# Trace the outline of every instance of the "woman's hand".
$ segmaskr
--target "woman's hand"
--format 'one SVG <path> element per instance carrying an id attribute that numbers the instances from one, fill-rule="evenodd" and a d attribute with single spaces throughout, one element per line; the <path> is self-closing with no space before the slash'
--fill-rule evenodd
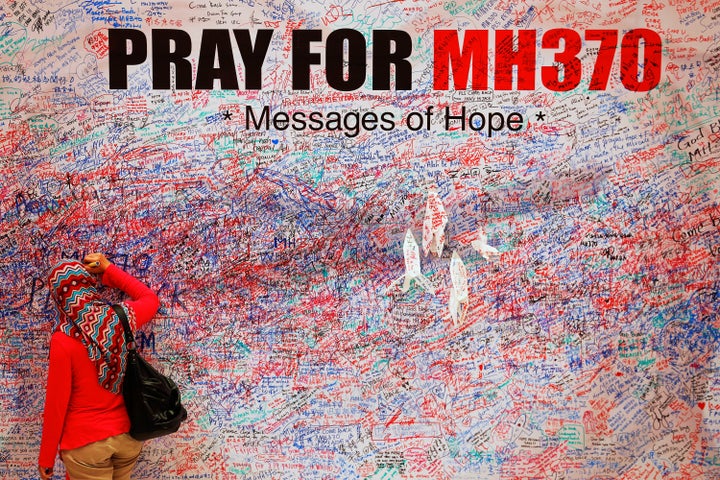
<path id="1" fill-rule="evenodd" d="M 53 469 L 51 468 L 47 468 L 42 466 L 38 466 L 40 477 L 41 480 L 48 480 L 52 478 L 53 474 Z"/>
<path id="2" fill-rule="evenodd" d="M 91 273 L 96 274 L 102 274 L 112 263 L 106 258 L 104 254 L 100 253 L 90 253 L 83 258 L 83 262 L 86 270 Z"/>

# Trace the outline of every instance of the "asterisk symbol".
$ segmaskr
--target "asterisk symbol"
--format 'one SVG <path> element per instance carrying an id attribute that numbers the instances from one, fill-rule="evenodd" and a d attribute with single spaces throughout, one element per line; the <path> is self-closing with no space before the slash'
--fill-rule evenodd
<path id="1" fill-rule="evenodd" d="M 230 110 L 226 110 L 223 114 L 223 119 L 226 120 L 231 120 L 232 115 L 233 114 L 228 111 Z"/>
<path id="2" fill-rule="evenodd" d="M 536 120 L 539 121 L 543 120 L 543 122 L 545 118 L 545 114 L 542 112 L 540 112 L 536 114 Z"/>

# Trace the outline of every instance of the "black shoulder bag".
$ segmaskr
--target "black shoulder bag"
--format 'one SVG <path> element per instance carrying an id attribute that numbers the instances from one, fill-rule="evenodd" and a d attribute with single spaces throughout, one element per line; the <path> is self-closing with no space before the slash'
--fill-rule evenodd
<path id="1" fill-rule="evenodd" d="M 176 432 L 187 417 L 187 412 L 182 404 L 179 390 L 175 382 L 155 369 L 136 351 L 134 337 L 124 310 L 118 305 L 111 305 L 122 322 L 127 348 L 127 362 L 122 391 L 126 407 L 131 423 L 130 435 L 137 440 L 145 440 L 170 434 Z"/>

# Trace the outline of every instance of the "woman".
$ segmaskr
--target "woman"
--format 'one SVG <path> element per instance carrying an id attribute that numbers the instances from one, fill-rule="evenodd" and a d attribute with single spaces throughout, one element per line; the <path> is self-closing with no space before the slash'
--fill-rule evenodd
<path id="1" fill-rule="evenodd" d="M 133 439 L 128 433 L 130 424 L 121 392 L 126 350 L 122 324 L 110 305 L 100 298 L 94 274 L 99 274 L 103 285 L 120 289 L 132 299 L 121 304 L 127 314 L 131 328 L 140 328 L 154 316 L 159 306 L 158 297 L 145 285 L 112 263 L 102 253 L 93 253 L 86 256 L 82 263 L 72 260 L 63 260 L 51 270 L 48 280 L 51 295 L 59 312 L 59 320 L 51 337 L 49 365 L 39 462 L 40 479 L 45 480 L 51 478 L 58 449 L 70 480 L 128 480 L 142 448 L 142 442 Z"/>

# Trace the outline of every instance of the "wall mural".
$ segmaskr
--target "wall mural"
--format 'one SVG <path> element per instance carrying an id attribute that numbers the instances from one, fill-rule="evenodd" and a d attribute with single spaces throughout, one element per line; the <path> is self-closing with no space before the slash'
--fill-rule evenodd
<path id="1" fill-rule="evenodd" d="M 159 292 L 161 312 L 137 337 L 145 356 L 178 381 L 190 417 L 177 434 L 148 442 L 134 473 L 137 479 L 325 479 L 680 480 L 720 478 L 720 361 L 718 357 L 720 224 L 720 1 L 388 1 L 89 0 L 80 2 L 13 0 L 0 4 L 0 269 L 3 277 L 0 299 L 0 478 L 35 478 L 50 334 L 55 316 L 45 282 L 49 266 L 59 259 L 99 251 Z"/>

